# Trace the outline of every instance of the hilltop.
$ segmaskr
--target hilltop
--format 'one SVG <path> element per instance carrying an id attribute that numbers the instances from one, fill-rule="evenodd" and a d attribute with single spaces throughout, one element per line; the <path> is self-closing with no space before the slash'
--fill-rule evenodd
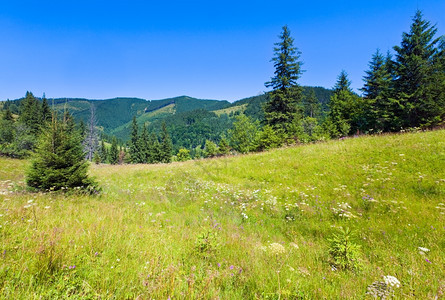
<path id="1" fill-rule="evenodd" d="M 129 139 L 132 117 L 136 116 L 138 124 L 146 124 L 151 131 L 159 132 L 162 122 L 166 122 L 168 129 L 171 135 L 176 152 L 180 147 L 192 148 L 204 144 L 206 138 L 217 142 L 223 133 L 232 126 L 233 121 L 232 116 L 241 113 L 245 114 L 255 120 L 263 120 L 263 114 L 262 106 L 268 99 L 267 94 L 263 94 L 236 101 L 232 103 L 222 100 L 199 99 L 187 96 L 182 96 L 158 100 L 147 100 L 139 98 L 127 98 L 123 97 L 110 99 L 106 99 L 60 98 L 48 100 L 50 104 L 54 104 L 54 108 L 60 112 L 67 110 L 74 116 L 76 120 L 88 123 L 90 115 L 90 104 L 94 105 L 96 113 L 97 125 L 105 135 L 118 137 L 123 143 Z M 313 89 L 321 104 L 326 110 L 332 91 L 321 87 L 304 87 L 303 94 L 308 95 Z M 13 100 L 17 107 L 21 99 Z"/>
<path id="2" fill-rule="evenodd" d="M 28 161 L 0 158 L 0 230 L 2 259 L 0 265 L 0 291 L 4 298 L 54 298 L 67 296 L 85 298 L 216 298 L 351 299 L 364 298 L 367 291 L 391 294 L 400 299 L 421 299 L 441 297 L 445 288 L 443 273 L 445 242 L 445 130 L 431 132 L 359 137 L 280 149 L 254 154 L 157 165 L 92 165 L 91 174 L 97 177 L 103 190 L 100 196 L 56 193 L 28 193 L 22 189 L 24 172 Z M 331 239 L 337 235 L 342 239 L 341 228 L 353 230 L 347 242 L 355 246 L 357 268 L 344 270 L 333 260 Z M 383 283 L 389 274 L 401 283 L 393 286 Z"/>

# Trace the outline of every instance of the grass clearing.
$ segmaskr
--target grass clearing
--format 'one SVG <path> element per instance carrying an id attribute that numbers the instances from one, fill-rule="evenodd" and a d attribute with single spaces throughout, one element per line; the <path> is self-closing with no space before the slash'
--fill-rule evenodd
<path id="1" fill-rule="evenodd" d="M 49 299 L 66 297 L 91 298 L 149 298 L 296 299 L 366 299 L 367 287 L 389 274 L 400 280 L 400 287 L 387 288 L 387 292 L 399 299 L 424 299 L 445 296 L 445 130 L 431 132 L 354 138 L 311 145 L 279 149 L 264 153 L 160 165 L 91 165 L 91 172 L 98 180 L 103 189 L 101 196 L 53 193 L 30 193 L 23 191 L 24 171 L 29 162 L 0 158 L 0 298 L 38 298 Z M 343 270 L 336 266 L 329 252 L 331 239 L 342 227 L 353 231 L 352 243 L 359 246 L 359 269 Z"/>

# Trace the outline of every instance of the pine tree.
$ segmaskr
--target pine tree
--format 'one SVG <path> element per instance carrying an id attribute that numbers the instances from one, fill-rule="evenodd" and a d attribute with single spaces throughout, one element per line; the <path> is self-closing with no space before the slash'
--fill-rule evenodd
<path id="1" fill-rule="evenodd" d="M 9 107 L 7 107 L 4 114 L 3 118 L 6 122 L 7 121 L 13 122 L 14 120 L 12 113 Z"/>
<path id="2" fill-rule="evenodd" d="M 392 127 L 392 123 L 395 121 L 394 116 L 397 104 L 391 96 L 392 77 L 390 55 L 386 59 L 377 48 L 376 52 L 372 57 L 372 59 L 369 63 L 369 69 L 363 79 L 365 83 L 361 91 L 363 92 L 365 107 L 363 107 L 365 116 L 368 124 L 368 129 L 374 130 L 374 132 L 387 131 Z"/>
<path id="3" fill-rule="evenodd" d="M 351 81 L 348 79 L 348 75 L 346 71 L 344 70 L 342 70 L 337 79 L 337 81 L 333 89 L 334 93 L 337 93 L 344 90 L 345 91 L 352 92 L 352 90 L 350 86 L 351 85 Z"/>
<path id="4" fill-rule="evenodd" d="M 397 97 L 403 106 L 403 116 L 400 118 L 405 121 L 402 125 L 405 127 L 416 127 L 422 125 L 430 126 L 436 124 L 439 120 L 443 111 L 444 99 L 434 99 L 434 93 L 430 93 L 431 89 L 431 85 L 434 80 L 435 67 L 434 63 L 438 53 L 437 45 L 441 38 L 435 38 L 437 29 L 424 19 L 420 10 L 418 10 L 413 19 L 409 33 L 403 33 L 401 45 L 393 47 L 396 52 L 396 58 L 394 63 L 396 72 L 395 89 Z"/>
<path id="5" fill-rule="evenodd" d="M 118 148 L 117 141 L 116 137 L 113 137 L 111 147 L 109 153 L 109 160 L 110 164 L 117 164 L 119 161 L 119 152 Z"/>
<path id="6" fill-rule="evenodd" d="M 20 113 L 19 121 L 30 129 L 31 134 L 37 137 L 40 133 L 41 127 L 41 117 L 40 106 L 38 101 L 31 92 L 27 92 L 25 98 L 21 102 L 21 115 Z"/>
<path id="7" fill-rule="evenodd" d="M 40 123 L 42 124 L 46 124 L 46 123 L 51 121 L 52 117 L 51 108 L 50 108 L 46 98 L 44 97 L 43 97 L 40 110 L 41 114 L 41 119 Z"/>
<path id="8" fill-rule="evenodd" d="M 156 163 L 161 162 L 162 159 L 161 154 L 161 149 L 158 138 L 154 132 L 153 131 L 150 135 L 149 142 L 150 147 L 149 148 L 149 152 L 150 152 L 149 156 L 150 160 L 147 162 L 152 163 Z"/>
<path id="9" fill-rule="evenodd" d="M 166 163 L 170 163 L 171 162 L 172 150 L 172 143 L 167 130 L 165 122 L 164 121 L 162 125 L 161 138 L 161 143 L 160 152 L 161 156 L 160 158 L 160 162 Z"/>
<path id="10" fill-rule="evenodd" d="M 301 68 L 302 62 L 299 60 L 301 53 L 293 44 L 294 40 L 290 35 L 290 31 L 286 25 L 281 29 L 283 30 L 280 36 L 280 42 L 276 43 L 274 48 L 275 56 L 271 59 L 274 63 L 275 70 L 274 72 L 275 76 L 271 78 L 271 81 L 265 83 L 265 87 L 272 87 L 273 90 L 278 90 L 285 91 L 297 85 L 297 81 L 302 73 Z"/>
<path id="11" fill-rule="evenodd" d="M 138 145 L 139 153 L 138 158 L 139 156 L 139 163 L 147 163 L 151 161 L 151 157 L 149 141 L 149 136 L 147 128 L 144 123 L 142 132 L 139 138 Z"/>
<path id="12" fill-rule="evenodd" d="M 103 163 L 107 163 L 108 159 L 108 152 L 104 142 L 104 140 L 102 140 L 101 143 L 99 150 L 100 161 Z"/>
<path id="13" fill-rule="evenodd" d="M 139 144 L 140 144 L 139 140 L 138 127 L 136 116 L 134 116 L 132 121 L 131 134 L 129 145 L 129 149 L 130 161 L 133 163 L 139 163 L 142 161 L 141 156 L 141 152 L 139 148 Z"/>
<path id="14" fill-rule="evenodd" d="M 391 76 L 387 68 L 386 62 L 384 56 L 380 52 L 378 48 L 376 52 L 372 57 L 372 59 L 369 63 L 369 70 L 365 71 L 366 75 L 363 79 L 365 83 L 361 90 L 365 98 L 371 99 L 375 99 L 382 96 L 383 93 L 387 96 L 389 88 L 391 84 Z"/>
<path id="15" fill-rule="evenodd" d="M 95 189 L 97 185 L 87 174 L 88 168 L 88 163 L 84 158 L 80 136 L 78 132 L 71 127 L 66 118 L 62 121 L 57 120 L 57 118 L 53 117 L 50 127 L 42 134 L 40 142 L 27 174 L 26 181 L 29 186 L 39 190 L 54 190 L 78 188 L 89 189 Z"/>
<path id="16" fill-rule="evenodd" d="M 366 125 L 359 124 L 361 115 L 358 111 L 360 105 L 359 98 L 352 90 L 350 86 L 351 83 L 346 73 L 343 69 L 338 77 L 334 89 L 334 93 L 329 102 L 328 122 L 332 123 L 335 129 L 331 134 L 335 137 L 345 136 L 356 130 L 363 128 Z"/>
<path id="17" fill-rule="evenodd" d="M 228 142 L 224 135 L 222 136 L 218 145 L 218 152 L 219 154 L 224 156 L 229 154 L 230 152 L 230 147 Z"/>
<path id="18" fill-rule="evenodd" d="M 308 97 L 305 98 L 304 102 L 304 106 L 305 114 L 311 118 L 315 118 L 319 116 L 321 112 L 321 105 L 317 97 L 316 96 L 315 91 L 312 89 Z"/>
<path id="19" fill-rule="evenodd" d="M 287 26 L 284 26 L 280 37 L 280 42 L 275 43 L 274 51 L 275 55 L 272 59 L 275 68 L 274 72 L 275 76 L 271 78 L 271 81 L 265 83 L 266 87 L 272 87 L 273 90 L 270 94 L 270 99 L 264 106 L 265 117 L 266 123 L 272 126 L 276 129 L 287 131 L 286 126 L 301 116 L 297 115 L 301 112 L 302 88 L 296 83 L 302 72 L 301 67 L 302 63 L 299 59 L 301 54 L 293 44 L 294 40 L 291 36 Z"/>

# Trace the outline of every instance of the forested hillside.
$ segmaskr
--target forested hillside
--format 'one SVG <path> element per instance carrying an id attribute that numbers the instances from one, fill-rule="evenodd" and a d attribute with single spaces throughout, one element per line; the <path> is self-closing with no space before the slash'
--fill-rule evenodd
<path id="1" fill-rule="evenodd" d="M 139 125 L 146 124 L 150 131 L 160 132 L 162 123 L 166 122 L 168 131 L 171 132 L 175 153 L 182 147 L 190 149 L 200 146 L 204 146 L 206 140 L 219 141 L 222 134 L 232 127 L 234 121 L 233 116 L 242 113 L 250 117 L 254 120 L 264 120 L 263 104 L 268 101 L 268 94 L 263 94 L 236 101 L 232 103 L 222 100 L 206 100 L 183 96 L 159 100 L 146 100 L 138 98 L 118 98 L 99 100 L 72 98 L 60 98 L 47 100 L 50 106 L 62 113 L 66 110 L 70 112 L 77 122 L 88 123 L 90 116 L 90 107 L 92 103 L 95 107 L 95 116 L 98 127 L 106 138 L 111 142 L 111 137 L 115 136 L 122 142 L 128 141 L 130 136 L 131 120 L 135 115 Z M 333 91 L 320 87 L 304 87 L 304 94 L 309 95 L 313 90 L 325 109 Z M 5 102 L 16 114 L 20 115 L 20 104 L 25 98 Z M 43 101 L 38 96 L 36 100 Z M 242 105 L 244 109 L 237 109 Z M 226 113 L 231 111 L 234 113 Z"/>

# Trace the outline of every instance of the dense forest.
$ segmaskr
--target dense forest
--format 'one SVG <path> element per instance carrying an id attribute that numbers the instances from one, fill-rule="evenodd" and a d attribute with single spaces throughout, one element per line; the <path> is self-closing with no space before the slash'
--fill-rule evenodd
<path id="1" fill-rule="evenodd" d="M 368 134 L 430 128 L 442 125 L 445 118 L 445 37 L 436 35 L 437 28 L 424 19 L 421 12 L 417 11 L 413 19 L 409 32 L 402 33 L 402 42 L 384 55 L 378 48 L 369 60 L 369 69 L 365 71 L 360 96 L 351 89 L 347 73 L 344 69 L 338 76 L 336 85 L 331 89 L 319 87 L 302 87 L 297 83 L 302 74 L 300 55 L 289 30 L 285 25 L 274 48 L 273 64 L 276 72 L 265 85 L 272 91 L 232 103 L 214 100 L 202 100 L 184 96 L 169 99 L 148 101 L 136 98 L 119 98 L 104 100 L 38 98 L 28 91 L 23 99 L 3 101 L 1 107 L 0 154 L 15 157 L 27 157 L 37 148 L 39 136 L 47 130 L 49 121 L 56 115 L 71 117 L 81 137 L 86 159 L 104 163 L 150 163 L 171 161 L 264 150 L 289 144 L 313 142 L 359 134 Z"/>

